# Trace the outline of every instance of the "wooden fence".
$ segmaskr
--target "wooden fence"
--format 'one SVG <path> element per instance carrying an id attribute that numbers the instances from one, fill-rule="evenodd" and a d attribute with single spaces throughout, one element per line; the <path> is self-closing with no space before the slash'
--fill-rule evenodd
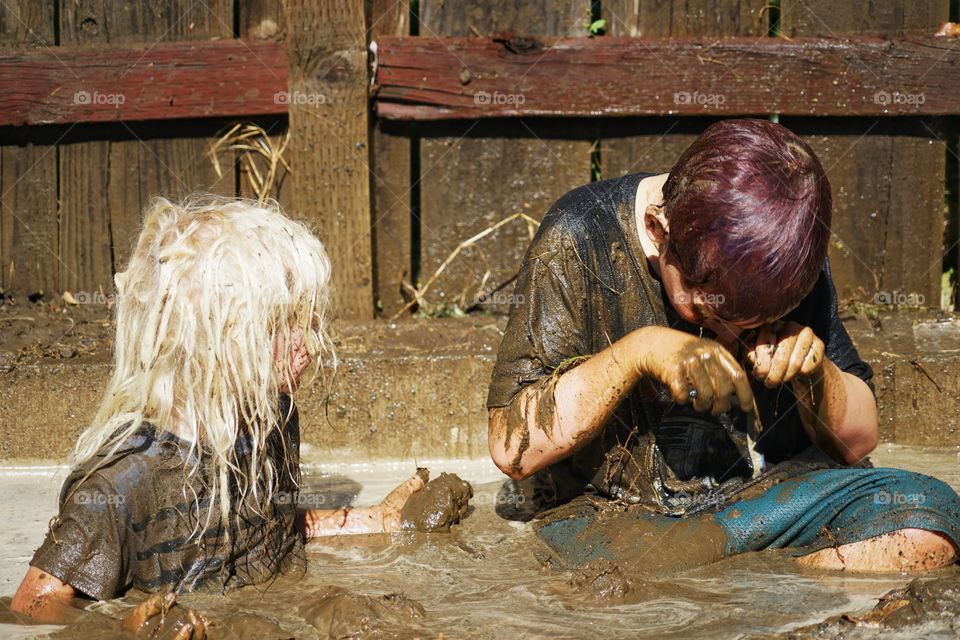
<path id="1" fill-rule="evenodd" d="M 432 313 L 451 313 L 470 306 L 501 312 L 510 302 L 510 284 L 536 221 L 557 197 L 584 182 L 639 171 L 667 171 L 681 151 L 712 121 L 733 115 L 772 116 L 806 138 L 820 155 L 834 190 L 833 267 L 842 296 L 866 301 L 915 300 L 939 307 L 942 273 L 957 264 L 957 115 L 960 110 L 960 40 L 931 36 L 957 9 L 949 0 L 891 0 L 879 4 L 842 0 L 532 0 L 524 3 L 496 0 L 340 0 L 167 2 L 162 10 L 144 0 L 20 2 L 0 3 L 0 284 L 7 293 L 111 290 L 112 274 L 125 263 L 143 207 L 154 194 L 176 197 L 198 190 L 251 196 L 245 163 L 226 160 L 227 171 L 218 176 L 208 152 L 220 133 L 236 122 L 256 121 L 277 145 L 290 133 L 277 196 L 293 215 L 311 222 L 334 260 L 338 315 L 357 318 L 394 314 L 418 294 Z"/>

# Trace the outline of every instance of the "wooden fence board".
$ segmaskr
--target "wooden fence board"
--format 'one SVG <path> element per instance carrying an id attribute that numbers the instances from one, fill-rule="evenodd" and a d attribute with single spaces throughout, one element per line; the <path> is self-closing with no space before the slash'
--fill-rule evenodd
<path id="1" fill-rule="evenodd" d="M 108 122 L 284 114 L 287 107 L 275 99 L 275 93 L 286 90 L 286 51 L 277 43 L 262 43 L 231 40 L 185 43 L 142 43 L 138 45 L 98 46 L 74 46 L 79 42 L 88 43 L 91 36 L 85 33 L 77 40 L 69 30 L 61 32 L 67 46 L 29 51 L 0 50 L 0 125 L 32 125 L 81 122 Z M 98 31 L 102 36 L 113 35 L 112 31 Z"/>
<path id="2" fill-rule="evenodd" d="M 353 0 L 302 0 L 289 5 L 288 79 L 291 99 L 288 105 L 295 209 L 313 222 L 330 255 L 333 264 L 334 314 L 345 318 L 367 318 L 373 316 L 372 252 L 370 206 L 367 45 L 364 3 Z"/>
<path id="3" fill-rule="evenodd" d="M 56 178 L 57 156 L 55 145 L 29 143 L 21 135 L 15 140 L 7 140 L 0 150 L 0 285 L 5 291 L 17 293 L 52 292 L 58 289 L 59 261 Z M 0 46 L 13 49 L 47 48 L 55 45 L 55 24 L 52 4 L 28 2 L 9 3 L 4 1 L 0 6 Z"/>
<path id="4" fill-rule="evenodd" d="M 767 0 L 686 0 L 682 2 L 665 2 L 658 0 L 613 0 L 602 5 L 610 35 L 640 37 L 723 36 L 748 36 L 761 42 L 768 32 L 768 22 L 764 9 Z M 623 120 L 609 120 L 603 123 L 603 139 L 600 152 L 601 172 L 604 177 L 613 177 L 639 171 L 668 172 L 679 156 L 707 126 L 717 118 L 635 118 Z M 684 89 L 691 93 L 705 89 L 692 84 Z M 664 60 L 663 65 L 672 65 L 674 61 Z"/>
<path id="5" fill-rule="evenodd" d="M 286 35 L 286 13 L 282 3 L 272 0 L 246 0 L 237 4 L 239 30 L 237 35 L 248 46 L 254 46 L 258 43 L 269 44 L 279 49 L 283 58 L 283 65 L 278 68 L 269 64 L 267 58 L 261 57 L 264 63 L 261 70 L 265 75 L 265 80 L 276 82 L 283 85 L 278 91 L 286 91 L 287 87 L 286 46 L 284 42 Z M 302 217 L 299 213 L 293 210 L 293 181 L 285 167 L 281 166 L 277 170 L 276 189 L 276 198 L 283 209 L 292 217 Z M 272 145 L 280 147 L 287 128 L 285 105 L 277 105 L 283 107 L 283 114 L 260 124 L 268 134 Z M 257 198 L 250 184 L 248 170 L 245 164 L 239 164 L 238 169 L 239 195 L 250 198 Z M 289 162 L 289 148 L 284 152 L 284 157 Z"/>
<path id="6" fill-rule="evenodd" d="M 946 152 L 939 138 L 937 122 L 912 118 L 889 120 L 782 118 L 781 123 L 806 137 L 826 167 L 834 197 L 833 238 L 830 254 L 839 295 L 872 302 L 893 298 L 895 293 L 905 298 L 922 296 L 928 305 L 938 307 L 945 209 L 943 198 Z M 841 36 L 852 35 L 909 36 L 932 31 L 949 16 L 949 3 L 944 0 L 893 0 L 883 3 L 838 3 L 821 0 L 782 0 L 781 25 L 786 36 Z"/>
<path id="7" fill-rule="evenodd" d="M 957 113 L 960 91 L 956 81 L 960 60 L 960 40 L 929 35 L 890 39 L 872 36 L 854 38 L 816 37 L 787 39 L 762 37 L 632 38 L 626 37 L 572 38 L 385 38 L 378 42 L 377 113 L 382 118 L 426 120 L 519 116 L 742 115 L 773 113 L 788 115 L 948 115 Z"/>
<path id="8" fill-rule="evenodd" d="M 383 316 L 391 316 L 403 306 L 402 283 L 412 278 L 412 191 L 411 154 L 412 137 L 410 128 L 378 120 L 373 125 L 373 153 L 371 158 L 374 261 L 377 309 Z M 369 38 L 375 40 L 383 36 L 407 36 L 410 32 L 410 6 L 406 0 L 371 0 Z"/>
<path id="9" fill-rule="evenodd" d="M 516 212 L 523 212 L 539 220 L 555 200 L 569 190 L 590 181 L 589 164 L 592 129 L 578 122 L 516 119 L 509 121 L 471 121 L 423 127 L 420 158 L 421 200 L 420 234 L 421 242 L 419 281 L 425 282 L 461 242 Z M 589 1 L 551 2 L 544 0 L 516 3 L 505 0 L 486 2 L 472 0 L 456 3 L 427 0 L 421 2 L 421 37 L 428 40 L 434 36 L 484 36 L 503 31 L 534 36 L 585 36 L 584 22 L 589 18 Z M 485 289 L 506 285 L 484 305 L 497 311 L 507 310 L 513 285 L 508 284 L 517 271 L 529 241 L 526 225 L 518 222 L 499 229 L 475 248 L 463 252 L 447 269 L 427 295 L 427 301 L 453 303 L 466 290 L 468 303 L 477 293 L 477 287 L 488 267 L 492 273 Z"/>
<path id="10" fill-rule="evenodd" d="M 124 269 L 139 229 L 142 210 L 155 195 L 162 195 L 176 199 L 198 190 L 233 195 L 235 178 L 232 169 L 222 178 L 217 177 L 207 154 L 211 138 L 198 132 L 196 126 L 178 125 L 179 139 L 163 135 L 169 127 L 124 125 L 117 140 L 72 142 L 62 145 L 60 181 L 61 203 L 61 245 L 65 262 L 73 267 L 74 275 L 63 282 L 63 287 L 73 290 L 112 292 L 112 272 Z M 136 0 L 101 0 L 82 2 L 64 2 L 60 14 L 61 43 L 67 46 L 144 45 L 147 57 L 165 42 L 231 36 L 232 3 L 222 0 L 198 4 L 183 0 L 152 6 Z M 102 247 L 104 234 L 115 249 L 109 261 Z M 116 93 L 124 96 L 126 76 L 117 83 Z"/>

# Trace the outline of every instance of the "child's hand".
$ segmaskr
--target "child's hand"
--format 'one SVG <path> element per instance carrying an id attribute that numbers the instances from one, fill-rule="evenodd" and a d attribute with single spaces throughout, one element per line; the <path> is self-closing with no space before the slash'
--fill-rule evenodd
<path id="1" fill-rule="evenodd" d="M 420 467 L 413 476 L 391 491 L 379 505 L 382 513 L 384 532 L 392 532 L 401 530 L 401 512 L 408 499 L 415 493 L 423 489 L 429 480 L 429 470 Z"/>
<path id="2" fill-rule="evenodd" d="M 205 640 L 207 627 L 213 626 L 203 615 L 193 610 L 176 606 L 176 596 L 172 593 L 155 594 L 135 607 L 130 613 L 125 616 L 121 624 L 123 631 L 151 638 L 179 640 Z"/>
<path id="3" fill-rule="evenodd" d="M 822 368 L 824 360 L 825 345 L 815 334 L 812 329 L 793 322 L 782 323 L 779 322 L 761 326 L 754 344 L 749 346 L 747 358 L 753 367 L 753 376 L 771 388 L 791 381 L 800 377 L 809 377 L 818 373 Z"/>
<path id="4" fill-rule="evenodd" d="M 645 355 L 640 366 L 641 372 L 652 376 L 668 387 L 674 400 L 679 404 L 692 403 L 696 411 L 710 411 L 715 415 L 728 411 L 736 400 L 743 411 L 750 412 L 753 407 L 753 395 L 746 374 L 727 349 L 715 341 L 698 337 L 672 329 L 657 327 L 655 333 L 647 332 L 643 334 Z"/>

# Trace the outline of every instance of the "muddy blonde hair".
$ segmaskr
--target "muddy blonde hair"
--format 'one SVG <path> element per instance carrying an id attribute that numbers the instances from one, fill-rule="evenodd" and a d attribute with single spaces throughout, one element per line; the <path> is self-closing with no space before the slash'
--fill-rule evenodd
<path id="1" fill-rule="evenodd" d="M 185 476 L 200 474 L 211 501 L 200 533 L 210 526 L 216 504 L 225 526 L 233 508 L 250 496 L 261 506 L 271 500 L 281 465 L 266 453 L 267 437 L 290 416 L 281 415 L 278 400 L 282 386 L 294 389 L 288 356 L 279 371 L 275 363 L 275 344 L 291 345 L 291 334 L 300 329 L 314 361 L 314 376 L 320 370 L 322 355 L 333 356 L 325 330 L 331 267 L 321 242 L 303 225 L 287 218 L 276 204 L 210 196 L 194 197 L 178 204 L 156 197 L 145 214 L 144 226 L 126 270 L 114 277 L 118 290 L 113 374 L 94 420 L 80 437 L 74 452 L 75 464 L 85 464 L 101 454 L 104 465 L 145 422 L 190 442 Z M 238 459 L 234 449 L 240 434 L 249 439 L 250 453 Z"/>

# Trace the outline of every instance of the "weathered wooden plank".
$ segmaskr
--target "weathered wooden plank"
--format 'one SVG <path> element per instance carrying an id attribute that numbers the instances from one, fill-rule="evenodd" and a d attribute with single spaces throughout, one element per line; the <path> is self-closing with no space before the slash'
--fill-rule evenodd
<path id="1" fill-rule="evenodd" d="M 611 36 L 650 37 L 726 37 L 733 36 L 748 37 L 763 45 L 769 23 L 766 12 L 767 0 L 685 0 L 681 2 L 665 2 L 661 0 L 613 0 L 602 5 L 603 16 L 607 21 L 608 32 Z M 653 172 L 668 172 L 679 156 L 715 118 L 704 117 L 688 118 L 633 118 L 603 121 L 600 161 L 602 177 L 614 177 L 640 171 Z M 682 89 L 688 93 L 703 92 L 702 84 L 691 84 Z M 674 65 L 674 60 L 663 60 L 665 64 Z M 698 61 L 696 69 L 703 67 Z"/>
<path id="2" fill-rule="evenodd" d="M 275 73 L 277 82 L 281 80 L 286 86 L 286 46 L 283 41 L 286 36 L 286 13 L 282 4 L 274 0 L 249 0 L 237 4 L 239 32 L 238 38 L 271 44 L 282 49 L 284 61 L 282 69 L 272 69 Z M 275 196 L 283 209 L 295 217 L 300 215 L 292 209 L 293 201 L 293 182 L 284 166 L 279 166 L 275 183 Z M 273 118 L 257 121 L 269 135 L 270 143 L 278 148 L 282 143 L 287 127 L 285 104 L 281 104 L 284 113 Z M 239 195 L 250 198 L 257 197 L 251 185 L 250 171 L 244 161 L 237 166 L 238 174 Z M 284 158 L 289 158 L 289 148 L 284 153 Z M 277 91 L 286 91 L 288 87 L 284 86 Z"/>
<path id="3" fill-rule="evenodd" d="M 412 135 L 411 128 L 378 120 L 373 128 L 371 163 L 372 176 L 374 265 L 376 306 L 379 314 L 390 316 L 397 312 L 405 302 L 402 292 L 402 282 L 412 279 L 412 209 L 411 196 L 412 188 L 411 155 Z M 385 35 L 404 36 L 410 34 L 410 8 L 407 0 L 373 0 L 370 4 L 370 19 L 369 38 L 375 40 Z"/>
<path id="4" fill-rule="evenodd" d="M 26 294 L 41 290 L 48 293 L 57 291 L 60 262 L 58 242 L 56 173 L 57 159 L 55 140 L 45 138 L 41 144 L 32 144 L 21 136 L 5 139 L 0 150 L 0 286 L 9 293 Z M 54 8 L 52 3 L 20 2 L 16 3 L 2 2 L 0 6 L 0 47 L 26 52 L 34 48 L 44 49 L 55 44 Z"/>
<path id="5" fill-rule="evenodd" d="M 133 47 L 108 47 L 88 48 L 67 46 L 29 51 L 3 51 L 0 56 L 0 125 L 9 125 L 146 120 L 219 116 L 249 116 L 285 113 L 286 105 L 275 97 L 286 88 L 286 55 L 282 44 L 223 40 L 209 42 L 152 44 Z M 90 34 L 82 34 L 81 41 L 89 42 Z M 112 32 L 102 30 L 104 36 Z"/>
<path id="6" fill-rule="evenodd" d="M 518 211 L 539 220 L 555 200 L 569 190 L 590 181 L 589 161 L 593 128 L 586 123 L 519 119 L 510 121 L 492 120 L 459 122 L 422 127 L 420 162 L 420 284 L 426 282 L 460 243 Z M 543 0 L 521 3 L 499 0 L 490 3 L 473 0 L 453 3 L 428 0 L 421 3 L 420 42 L 436 42 L 435 37 L 482 35 L 508 30 L 530 36 L 585 36 L 590 2 L 558 2 Z M 510 307 L 513 278 L 530 241 L 526 224 L 517 221 L 499 229 L 473 248 L 466 250 L 448 266 L 427 295 L 428 302 L 461 305 L 461 298 L 467 306 L 480 295 L 479 285 L 487 271 L 491 272 L 482 290 L 491 293 L 482 306 L 501 313 Z M 489 42 L 486 38 L 458 38 L 459 42 Z M 479 76 L 481 67 L 468 66 L 465 73 Z M 453 60 L 455 76 L 466 67 Z"/>
<path id="7" fill-rule="evenodd" d="M 943 197 L 946 155 L 937 121 L 914 118 L 849 120 L 794 118 L 785 117 L 780 122 L 805 136 L 825 165 L 834 195 L 833 239 L 830 253 L 839 293 L 843 297 L 880 302 L 897 299 L 922 301 L 931 306 L 938 307 L 945 212 Z M 929 33 L 948 17 L 949 8 L 946 0 L 893 1 L 882 3 L 835 3 L 818 0 L 784 0 L 781 4 L 781 24 L 785 35 L 842 37 L 865 34 L 912 37 L 920 33 Z M 889 90 L 898 90 L 903 95 L 920 95 L 929 103 L 938 99 L 933 87 L 913 88 L 894 77 L 877 77 L 877 81 L 890 81 Z M 851 61 L 851 69 L 862 69 L 864 74 L 886 73 L 874 68 L 866 57 Z M 907 61 L 896 56 L 891 59 L 891 73 Z M 936 75 L 941 69 L 934 65 L 929 74 Z M 955 62 L 951 71 L 956 78 Z"/>
<path id="8" fill-rule="evenodd" d="M 294 206 L 299 215 L 309 217 L 325 244 L 333 263 L 334 313 L 340 317 L 365 318 L 373 316 L 373 301 L 368 122 L 368 87 L 366 27 L 363 3 L 352 0 L 303 0 L 288 5 L 288 39 L 289 123 L 291 134 L 291 161 L 295 189 Z"/>
<path id="9" fill-rule="evenodd" d="M 180 122 L 175 133 L 184 138 L 171 138 L 169 125 L 123 124 L 113 129 L 108 141 L 79 141 L 64 145 L 61 150 L 61 251 L 75 274 L 62 285 L 71 290 L 112 291 L 112 273 L 124 268 L 139 230 L 142 211 L 152 197 L 162 195 L 176 199 L 198 190 L 232 195 L 235 177 L 232 171 L 218 180 L 207 154 L 212 126 Z M 105 84 L 78 87 L 96 104 L 95 95 L 123 96 L 123 105 L 149 104 L 137 98 L 152 85 L 158 86 L 161 103 L 167 94 L 167 108 L 189 105 L 203 114 L 202 102 L 178 69 L 184 65 L 176 60 L 176 51 L 212 52 L 206 46 L 232 45 L 225 65 L 261 69 L 263 64 L 253 51 L 233 43 L 170 44 L 165 41 L 231 36 L 232 4 L 223 0 L 201 5 L 184 1 L 152 6 L 136 0 L 99 0 L 88 2 L 71 1 L 61 6 L 61 41 L 67 49 L 55 52 L 61 57 L 72 51 L 68 65 L 83 68 L 88 56 L 118 51 L 108 59 L 121 62 L 114 74 L 102 73 L 91 77 Z M 208 82 L 207 88 L 228 90 L 230 81 L 240 86 L 241 80 L 221 80 Z M 210 68 L 217 55 L 198 64 L 188 63 L 187 68 Z M 131 65 L 122 52 L 134 52 L 140 60 Z M 123 49 L 105 45 L 140 45 Z M 161 76 L 150 76 L 151 65 Z"/>
<path id="10" fill-rule="evenodd" d="M 768 22 L 766 14 L 770 4 L 751 0 L 608 0 L 602 3 L 603 17 L 606 21 L 607 33 L 612 36 L 647 37 L 677 36 L 750 36 L 761 37 L 766 35 Z"/>
<path id="11" fill-rule="evenodd" d="M 106 141 L 60 144 L 59 151 L 61 197 L 59 216 L 59 252 L 61 256 L 59 284 L 61 290 L 111 293 L 113 286 L 113 268 L 111 252 L 111 235 L 107 172 L 110 143 Z"/>
<path id="12" fill-rule="evenodd" d="M 960 64 L 960 41 L 952 38 L 911 36 L 895 40 L 866 36 L 856 38 L 701 38 L 680 40 L 667 38 L 526 38 L 508 40 L 484 38 L 383 38 L 378 41 L 377 112 L 382 118 L 419 120 L 534 115 L 596 116 L 653 115 L 736 115 L 770 113 L 793 115 L 939 115 L 956 113 L 960 102 L 960 85 L 955 81 Z"/>

